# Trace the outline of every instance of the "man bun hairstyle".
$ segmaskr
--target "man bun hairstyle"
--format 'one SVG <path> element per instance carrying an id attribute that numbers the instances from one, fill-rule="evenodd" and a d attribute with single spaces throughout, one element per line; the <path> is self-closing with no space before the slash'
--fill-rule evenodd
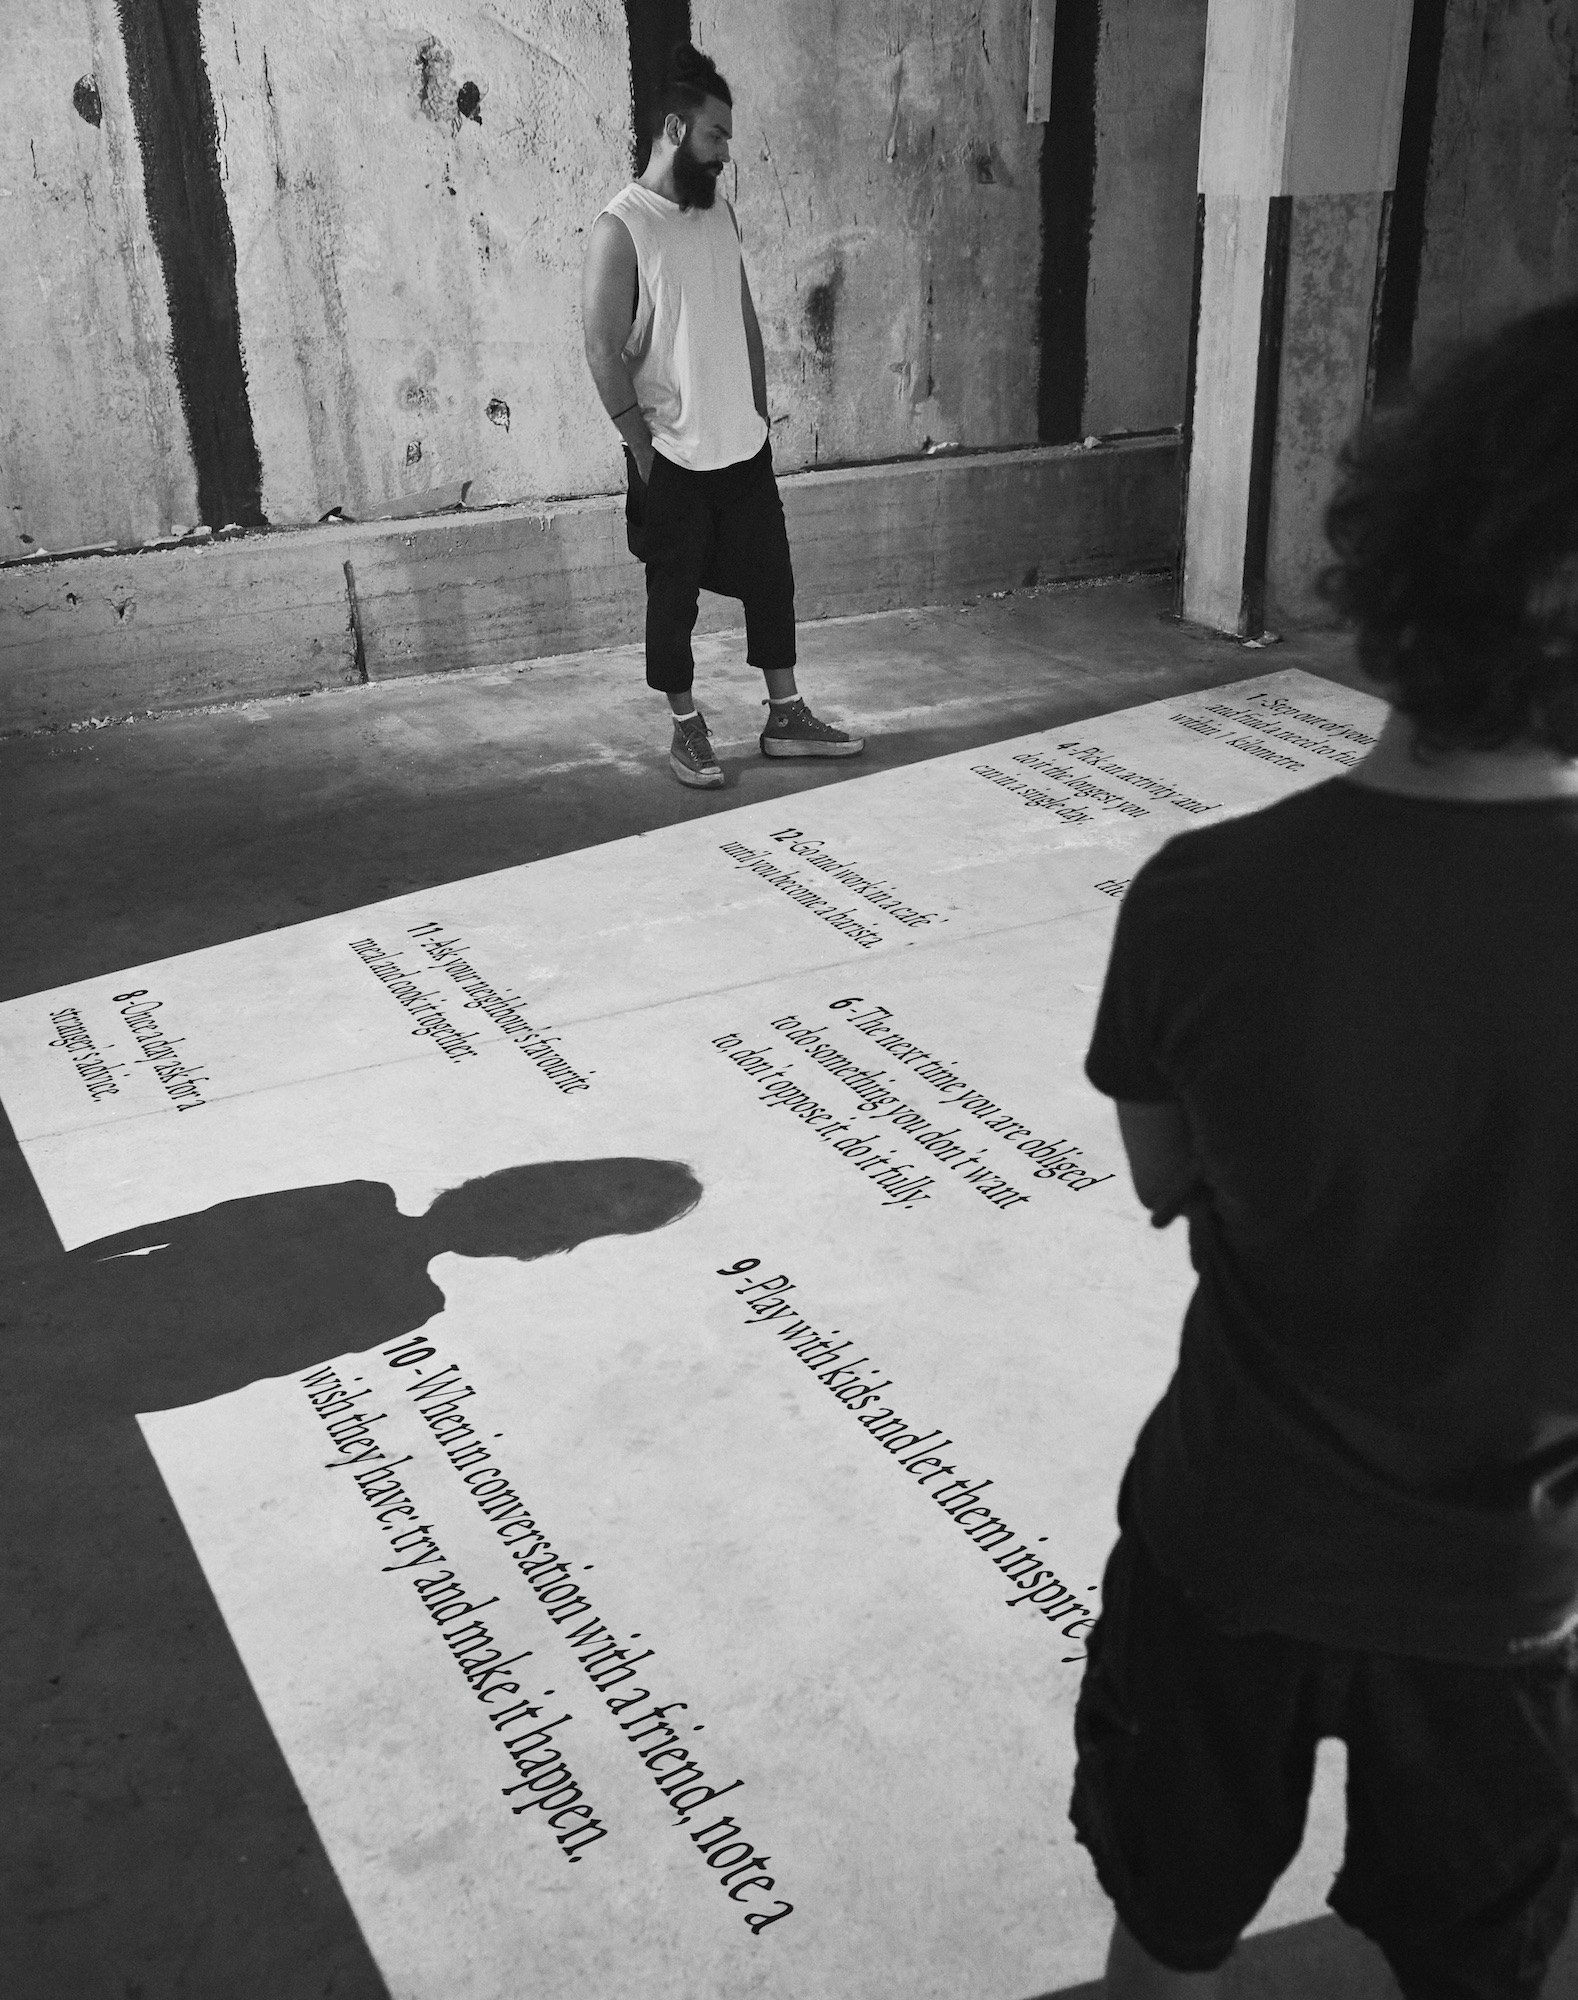
<path id="1" fill-rule="evenodd" d="M 675 44 L 670 54 L 663 82 L 655 102 L 652 123 L 653 137 L 660 135 L 668 117 L 674 113 L 689 122 L 709 97 L 732 107 L 733 97 L 727 82 L 710 59 L 687 40 Z"/>
<path id="2" fill-rule="evenodd" d="M 1527 314 L 1459 353 L 1401 404 L 1379 411 L 1345 449 L 1325 526 L 1337 560 L 1320 578 L 1320 594 L 1355 629 L 1360 662 L 1412 720 L 1421 750 L 1494 749 L 1522 739 L 1578 757 L 1578 299 L 1577 294 Z"/>

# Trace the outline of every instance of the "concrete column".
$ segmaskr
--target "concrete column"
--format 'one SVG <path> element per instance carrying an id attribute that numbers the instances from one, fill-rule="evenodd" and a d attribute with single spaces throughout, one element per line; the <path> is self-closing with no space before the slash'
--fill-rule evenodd
<path id="1" fill-rule="evenodd" d="M 1192 338 L 1180 610 L 1189 621 L 1247 638 L 1262 635 L 1268 614 L 1296 617 L 1314 607 L 1313 580 L 1324 558 L 1319 524 L 1334 451 L 1365 407 L 1374 312 L 1406 80 L 1412 0 L 1210 0 L 1199 162 L 1194 329 Z"/>

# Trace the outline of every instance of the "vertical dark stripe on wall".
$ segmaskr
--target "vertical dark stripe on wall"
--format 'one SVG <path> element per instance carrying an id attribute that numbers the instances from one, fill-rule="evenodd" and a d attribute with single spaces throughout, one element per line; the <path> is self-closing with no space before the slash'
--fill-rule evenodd
<path id="1" fill-rule="evenodd" d="M 1364 400 L 1364 409 L 1367 414 L 1374 403 L 1379 371 L 1384 294 L 1390 246 L 1391 224 L 1394 196 L 1393 191 L 1383 191 L 1377 231 L 1376 254 L 1368 335 Z"/>
<path id="2" fill-rule="evenodd" d="M 1200 192 L 1197 197 L 1186 377 L 1186 397 L 1179 452 L 1180 486 L 1178 547 L 1174 577 L 1174 614 L 1182 618 L 1187 542 L 1188 480 L 1194 418 L 1206 218 L 1206 195 Z"/>
<path id="3" fill-rule="evenodd" d="M 210 526 L 262 524 L 261 473 L 241 350 L 234 240 L 220 173 L 216 117 L 201 46 L 199 0 L 117 0 L 151 230 L 162 263 L 172 334 L 172 360 L 190 434 L 201 520 Z"/>
<path id="4" fill-rule="evenodd" d="M 1389 226 L 1374 359 L 1374 397 L 1381 402 L 1397 397 L 1405 389 L 1410 371 L 1424 241 L 1427 186 L 1448 0 L 1414 0 L 1395 189 L 1390 206 Z"/>
<path id="5" fill-rule="evenodd" d="M 1044 130 L 1040 182 L 1042 232 L 1039 325 L 1038 439 L 1047 444 L 1074 442 L 1082 436 L 1087 364 L 1086 314 L 1096 161 L 1096 92 L 1100 21 L 1100 0 L 1056 0 L 1049 116 Z"/>
<path id="6" fill-rule="evenodd" d="M 1240 636 L 1257 638 L 1263 632 L 1270 509 L 1287 286 L 1292 197 L 1277 196 L 1269 198 L 1250 462 Z"/>
<path id="7" fill-rule="evenodd" d="M 689 0 L 625 0 L 630 56 L 633 170 L 637 176 L 646 168 L 651 146 L 650 109 L 665 75 L 672 46 L 691 37 Z"/>

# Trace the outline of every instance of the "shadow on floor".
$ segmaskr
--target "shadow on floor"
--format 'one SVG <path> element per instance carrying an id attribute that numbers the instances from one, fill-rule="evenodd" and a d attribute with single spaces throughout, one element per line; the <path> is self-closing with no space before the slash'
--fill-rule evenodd
<path id="1" fill-rule="evenodd" d="M 1397 2000 L 1398 1989 L 1380 1952 L 1361 1935 L 1329 1915 L 1246 1939 L 1229 1962 L 1223 1982 L 1225 2000 Z M 1038 1995 L 1035 2000 L 1103 2000 L 1103 1981 L 1096 1980 Z"/>
<path id="2" fill-rule="evenodd" d="M 685 790 L 668 772 L 668 727 L 631 651 L 431 681 L 401 681 L 217 712 L 172 713 L 124 727 L 0 742 L 0 840 L 9 861 L 7 951 L 0 993 L 26 993 L 776 797 L 789 803 L 820 787 L 1288 666 L 1356 682 L 1345 639 L 1306 634 L 1267 654 L 1197 637 L 1161 617 L 1171 586 L 1135 582 L 803 627 L 803 680 L 815 703 L 869 737 L 863 758 L 830 764 L 767 762 L 757 753 L 760 677 L 740 662 L 738 634 L 700 643 L 702 704 L 712 718 L 729 783 L 718 793 Z"/>
<path id="3" fill-rule="evenodd" d="M 1247 1938 L 1229 1961 L 1222 1984 L 1224 2000 L 1399 2000 L 1399 1990 L 1381 1953 L 1370 1941 L 1332 1915 L 1327 1915 Z M 1570 1922 L 1541 1992 L 1541 2000 L 1578 2000 L 1578 1922 Z M 1035 2000 L 1103 2000 L 1103 1982 L 1098 1979 L 1035 1996 Z"/>
<path id="4" fill-rule="evenodd" d="M 722 672 L 738 640 L 712 645 L 704 703 L 734 717 L 729 788 L 711 797 L 681 790 L 666 773 L 665 731 L 633 657 L 590 657 L 520 672 L 401 684 L 0 744 L 0 814 L 8 869 L 5 992 L 24 993 L 777 796 L 789 813 L 808 789 L 1291 665 L 1351 680 L 1344 646 L 1314 640 L 1251 656 L 1160 621 L 1170 587 L 1150 582 L 809 626 L 801 632 L 807 685 L 816 704 L 872 732 L 865 759 L 811 770 L 763 763 L 749 737 L 761 684 L 747 671 Z M 8 1796 L 0 1821 L 0 1985 L 11 2000 L 386 2000 L 385 1991 L 130 1410 L 187 1401 L 253 1373 L 274 1373 L 396 1330 L 363 1314 L 286 1351 L 259 1326 L 227 1325 L 228 1351 L 201 1355 L 202 1376 L 115 1386 L 110 1341 L 83 1346 L 66 1326 L 22 1363 L 3 1351 L 0 1636 L 13 1662 L 6 1685 L 39 1690 L 0 1715 Z M 1371 1999 L 1324 1922 L 1245 1947 L 1243 1966 L 1314 1983 L 1246 1986 L 1240 1995 Z M 0 1266 L 69 1262 L 0 1114 Z M 243 1290 L 238 1273 L 209 1264 L 206 1311 Z M 124 1272 L 83 1282 L 152 1297 L 163 1280 Z M 21 1339 L 16 1314 L 0 1306 L 0 1342 Z M 1287 1955 L 1301 1932 L 1320 1933 L 1313 1953 Z"/>
<path id="5" fill-rule="evenodd" d="M 371 1181 L 285 1190 L 224 1203 L 64 1252 L 7 1128 L 0 1163 L 12 1262 L 0 1306 L 0 1520 L 0 1657 L 4 1658 L 7 1808 L 0 1816 L 0 1961 L 7 2000 L 320 2000 L 384 2000 L 384 1988 L 139 1428 L 135 1413 L 191 1403 L 388 1341 L 429 1321 L 445 1304 L 426 1267 L 441 1252 L 534 1259 L 600 1235 L 657 1229 L 690 1209 L 701 1191 L 689 1169 L 673 1162 L 621 1159 L 531 1163 L 443 1192 L 422 1217 L 401 1214 L 391 1188 Z"/>

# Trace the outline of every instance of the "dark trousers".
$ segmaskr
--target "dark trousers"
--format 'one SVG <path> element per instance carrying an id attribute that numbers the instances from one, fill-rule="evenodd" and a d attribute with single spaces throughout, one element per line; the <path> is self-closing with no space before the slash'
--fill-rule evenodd
<path id="1" fill-rule="evenodd" d="M 1299 1848 L 1318 1739 L 1337 1736 L 1347 1743 L 1347 1837 L 1344 1863 L 1328 1898 L 1336 1913 L 1381 1946 L 1408 2000 L 1533 2000 L 1562 1935 L 1578 1880 L 1578 1642 L 1517 1666 L 1473 1666 L 1352 1651 L 1272 1634 L 1223 1635 L 1160 1570 L 1128 1525 L 1111 1555 L 1075 1718 L 1074 1826 L 1128 1930 L 1155 1960 L 1183 1972 L 1219 1966 Z"/>
<path id="2" fill-rule="evenodd" d="M 753 459 L 712 471 L 691 472 L 655 453 L 650 481 L 643 487 L 628 451 L 627 538 L 647 570 L 646 679 L 652 689 L 681 695 L 693 685 L 694 663 L 691 642 L 701 588 L 741 600 L 745 612 L 748 662 L 766 671 L 791 668 L 796 664 L 793 571 L 784 518 L 767 443 Z"/>

